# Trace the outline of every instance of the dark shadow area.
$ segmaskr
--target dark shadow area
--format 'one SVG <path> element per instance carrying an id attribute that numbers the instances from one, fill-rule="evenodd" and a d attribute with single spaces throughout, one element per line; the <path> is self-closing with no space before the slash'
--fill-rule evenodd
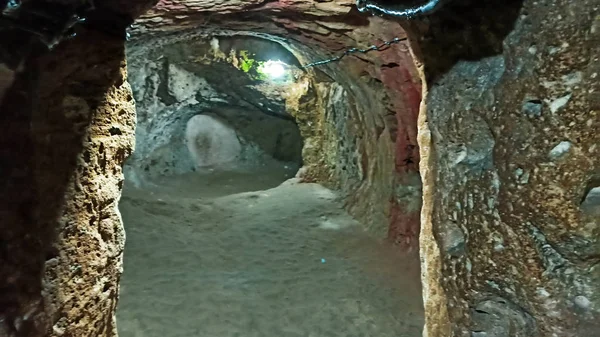
<path id="1" fill-rule="evenodd" d="M 42 281 L 56 281 L 52 275 L 44 275 L 45 264 L 59 257 L 58 236 L 68 225 L 62 217 L 67 191 L 74 188 L 73 178 L 93 114 L 102 112 L 96 110 L 108 90 L 119 79 L 124 50 L 118 44 L 96 46 L 88 42 L 98 36 L 83 32 L 79 36 L 61 44 L 51 52 L 46 52 L 44 46 L 33 46 L 30 50 L 31 56 L 23 61 L 22 68 L 9 91 L 5 95 L 0 110 L 0 172 L 1 176 L 0 218 L 0 334 L 4 336 L 44 336 L 56 318 L 46 316 L 53 311 L 44 306 L 52 306 L 54 301 L 60 302 Z M 70 119 L 65 116 L 64 101 L 68 95 L 74 95 L 86 100 L 90 112 Z M 13 39 L 19 37 L 18 44 L 24 44 L 28 37 L 13 31 L 4 31 L 0 37 L 4 49 L 16 48 Z M 103 72 L 95 71 L 101 63 Z"/>
<path id="2" fill-rule="evenodd" d="M 432 85 L 459 61 L 473 61 L 501 54 L 503 50 L 503 42 L 506 37 L 513 29 L 523 4 L 523 0 L 492 0 L 488 1 L 470 0 L 456 0 L 447 4 L 441 9 L 430 16 L 411 22 L 404 22 L 416 52 L 423 57 L 427 82 Z"/>
<path id="3" fill-rule="evenodd" d="M 0 110 L 0 173 L 2 177 L 0 185 L 1 192 L 0 229 L 0 308 L 0 333 L 12 335 L 16 333 L 16 320 L 23 315 L 29 305 L 38 306 L 38 312 L 42 313 L 41 300 L 41 279 L 46 250 L 51 247 L 55 237 L 54 232 L 35 220 L 32 210 L 38 207 L 40 203 L 35 176 L 36 161 L 33 136 L 30 129 L 34 113 L 33 108 L 37 82 L 32 62 L 23 61 L 30 72 L 24 72 L 15 78 L 11 86 L 5 94 Z M 2 49 L 15 50 L 18 44 L 9 37 L 21 39 L 25 42 L 29 40 L 30 36 L 14 31 L 3 31 L 0 37 L 3 43 Z M 60 200 L 64 191 L 64 180 L 56 190 L 55 200 Z M 40 333 L 40 329 L 30 324 L 24 327 L 28 334 Z M 3 56 L 2 61 L 17 68 L 21 60 L 17 59 L 10 61 Z M 71 163 L 65 167 L 73 171 L 75 165 Z"/>

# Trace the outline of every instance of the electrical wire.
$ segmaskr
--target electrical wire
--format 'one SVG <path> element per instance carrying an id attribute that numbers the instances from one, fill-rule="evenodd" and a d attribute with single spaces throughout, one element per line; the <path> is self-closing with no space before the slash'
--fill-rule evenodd
<path id="1" fill-rule="evenodd" d="M 369 12 L 403 18 L 410 18 L 418 16 L 430 14 L 440 8 L 443 4 L 445 0 L 429 0 L 424 4 L 414 7 L 400 7 L 399 5 L 393 6 L 383 6 L 372 0 L 356 0 L 357 9 L 361 12 Z"/>
<path id="2" fill-rule="evenodd" d="M 301 67 L 306 68 L 312 67 L 321 65 L 333 62 L 339 61 L 346 56 L 351 54 L 358 53 L 367 53 L 371 51 L 380 51 L 394 44 L 407 40 L 407 38 L 399 38 L 397 37 L 392 40 L 387 41 L 378 46 L 374 45 L 369 47 L 365 49 L 351 48 L 347 50 L 343 53 L 333 58 L 328 59 L 307 64 Z"/>

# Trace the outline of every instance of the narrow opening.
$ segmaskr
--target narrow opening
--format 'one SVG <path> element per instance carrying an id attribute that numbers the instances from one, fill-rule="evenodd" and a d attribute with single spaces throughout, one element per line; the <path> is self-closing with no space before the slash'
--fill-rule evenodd
<path id="1" fill-rule="evenodd" d="M 133 40 L 128 47 L 129 78 L 137 104 L 136 152 L 125 165 L 126 181 L 120 207 L 127 234 L 118 316 L 120 336 L 352 336 L 421 336 L 423 317 L 417 244 L 421 190 L 417 164 L 416 120 L 420 99 L 420 85 L 411 58 L 392 58 L 380 67 L 381 72 L 369 81 L 355 75 L 354 63 L 343 64 L 338 70 L 303 69 L 299 60 L 325 56 L 299 45 L 286 45 L 264 38 L 242 36 L 181 34 L 162 38 Z M 395 90 L 402 98 L 390 98 L 387 92 Z"/>
<path id="2" fill-rule="evenodd" d="M 588 215 L 597 219 L 600 214 L 600 175 L 595 175 L 589 181 L 586 186 L 581 204 L 581 209 L 584 214 Z"/>

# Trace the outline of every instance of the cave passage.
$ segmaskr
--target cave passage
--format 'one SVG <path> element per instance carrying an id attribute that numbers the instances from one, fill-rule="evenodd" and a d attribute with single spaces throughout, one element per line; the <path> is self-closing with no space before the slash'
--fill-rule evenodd
<path id="1" fill-rule="evenodd" d="M 0 337 L 252 337 L 414 337 L 600 337 L 600 147 L 600 1 L 475 0 L 0 0 L 0 327 Z"/>
<path id="2" fill-rule="evenodd" d="M 129 49 L 129 72 L 138 112 L 136 152 L 125 165 L 126 181 L 120 207 L 127 235 L 118 319 L 120 337 L 221 336 L 390 336 L 416 337 L 421 335 L 423 319 L 418 257 L 408 258 L 395 247 L 368 233 L 361 224 L 347 213 L 340 194 L 318 184 L 303 181 L 302 174 L 304 140 L 287 103 L 282 101 L 282 92 L 293 92 L 302 82 L 300 69 L 280 51 L 274 68 L 252 74 L 250 57 L 273 48 L 273 44 L 257 39 L 209 40 L 171 44 L 169 48 L 147 49 L 137 46 Z M 202 48 L 215 48 L 218 43 L 219 52 L 235 49 L 239 52 L 235 58 L 205 61 L 201 65 L 188 56 L 203 53 Z M 273 66 L 269 59 L 258 56 L 255 64 Z M 266 53 L 272 58 L 276 50 Z"/>

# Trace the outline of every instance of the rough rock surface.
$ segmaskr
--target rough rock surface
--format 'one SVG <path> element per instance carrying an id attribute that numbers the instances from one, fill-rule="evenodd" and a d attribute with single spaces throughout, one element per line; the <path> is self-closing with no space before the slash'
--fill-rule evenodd
<path id="1" fill-rule="evenodd" d="M 235 161 L 241 154 L 241 145 L 235 132 L 236 131 L 215 116 L 205 115 L 196 115 L 189 120 L 186 126 L 185 136 L 188 149 L 194 161 L 195 166 L 200 168 L 205 167 L 221 167 L 226 166 Z"/>
<path id="2" fill-rule="evenodd" d="M 411 25 L 416 55 L 422 65 L 428 88 L 420 126 L 423 177 L 425 189 L 421 243 L 426 310 L 426 334 L 431 337 L 456 336 L 597 336 L 599 331 L 600 285 L 600 218 L 589 210 L 599 206 L 594 196 L 600 168 L 600 107 L 599 103 L 600 5 L 598 1 L 526 1 L 487 1 L 485 6 L 457 5 L 448 7 L 425 21 Z"/>
<path id="3" fill-rule="evenodd" d="M 133 147 L 135 115 L 133 98 L 126 77 L 124 42 L 98 33 L 82 32 L 79 36 L 61 45 L 49 53 L 34 53 L 24 63 L 4 97 L 1 108 L 0 135 L 2 181 L 0 239 L 0 335 L 9 337 L 22 336 L 114 336 L 116 332 L 114 313 L 118 296 L 118 281 L 121 275 L 124 234 L 117 207 L 123 180 L 121 166 Z"/>

